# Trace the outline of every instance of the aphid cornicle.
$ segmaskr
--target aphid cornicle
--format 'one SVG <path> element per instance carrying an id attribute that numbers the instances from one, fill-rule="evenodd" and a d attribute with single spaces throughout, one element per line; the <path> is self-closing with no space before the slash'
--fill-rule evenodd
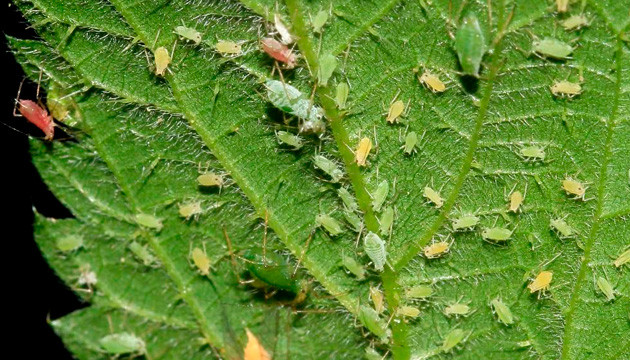
<path id="1" fill-rule="evenodd" d="M 99 342 L 100 347 L 108 354 L 114 355 L 135 354 L 142 354 L 146 353 L 146 345 L 144 341 L 136 335 L 129 333 L 117 333 L 105 336 L 100 339 Z"/>
<path id="2" fill-rule="evenodd" d="M 514 318 L 511 311 L 505 303 L 498 297 L 491 301 L 491 306 L 499 321 L 506 325 L 510 325 L 514 322 Z"/>
<path id="3" fill-rule="evenodd" d="M 165 47 L 158 47 L 154 52 L 155 70 L 155 74 L 159 76 L 164 76 L 166 70 L 171 62 L 171 58 L 168 51 Z"/>
<path id="4" fill-rule="evenodd" d="M 376 233 L 370 232 L 364 236 L 364 251 L 372 261 L 375 269 L 378 271 L 383 271 L 386 262 L 387 254 L 385 248 L 385 243 Z"/>
<path id="5" fill-rule="evenodd" d="M 435 93 L 440 93 L 446 91 L 446 85 L 440 80 L 439 76 L 432 73 L 425 69 L 425 72 L 419 77 L 419 81 L 425 85 L 428 89 Z"/>
<path id="6" fill-rule="evenodd" d="M 55 125 L 52 116 L 48 114 L 47 110 L 40 106 L 36 102 L 29 100 L 18 100 L 18 110 L 22 116 L 23 116 L 31 123 L 41 130 L 45 134 L 44 140 L 52 140 L 54 136 L 54 131 Z"/>
<path id="7" fill-rule="evenodd" d="M 568 81 L 562 80 L 564 81 L 556 81 L 550 88 L 553 95 L 557 97 L 565 97 L 572 98 L 576 96 L 581 94 L 582 90 L 580 83 L 573 83 Z"/>
<path id="8" fill-rule="evenodd" d="M 533 44 L 533 51 L 544 57 L 552 58 L 558 60 L 563 60 L 567 59 L 575 49 L 566 43 L 556 39 L 547 37 L 541 40 L 534 40 L 532 46 Z"/>
<path id="9" fill-rule="evenodd" d="M 465 17 L 456 33 L 455 40 L 455 47 L 463 73 L 471 76 L 478 77 L 482 59 L 486 51 L 485 39 L 478 20 L 474 13 L 470 13 Z"/>
<path id="10" fill-rule="evenodd" d="M 225 55 L 231 55 L 240 54 L 242 50 L 242 49 L 241 45 L 232 41 L 220 40 L 215 44 L 215 48 L 220 54 Z"/>
<path id="11" fill-rule="evenodd" d="M 372 143 L 370 139 L 366 137 L 365 137 L 361 139 L 355 152 L 355 162 L 356 162 L 358 166 L 366 166 L 366 164 L 367 158 L 370 152 L 372 147 Z"/>
<path id="12" fill-rule="evenodd" d="M 536 277 L 528 286 L 530 293 L 539 292 L 543 292 L 549 289 L 553 277 L 553 273 L 550 271 L 541 271 Z"/>
<path id="13" fill-rule="evenodd" d="M 285 64 L 286 69 L 292 69 L 296 67 L 297 61 L 296 55 L 287 46 L 276 40 L 272 38 L 263 38 L 261 41 L 261 46 L 264 52 L 274 59 Z"/>

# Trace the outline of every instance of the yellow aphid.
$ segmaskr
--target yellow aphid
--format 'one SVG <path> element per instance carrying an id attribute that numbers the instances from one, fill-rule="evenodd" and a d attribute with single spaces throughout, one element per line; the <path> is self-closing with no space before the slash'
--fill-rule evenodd
<path id="1" fill-rule="evenodd" d="M 553 84 L 550 88 L 551 92 L 555 96 L 565 97 L 564 96 L 571 98 L 580 94 L 582 90 L 580 83 L 574 83 L 567 81 L 558 81 Z"/>
<path id="2" fill-rule="evenodd" d="M 630 249 L 628 249 L 619 256 L 614 262 L 614 266 L 618 268 L 626 264 L 630 263 Z"/>
<path id="3" fill-rule="evenodd" d="M 445 85 L 440 79 L 437 75 L 435 75 L 428 71 L 426 71 L 421 75 L 422 76 L 418 79 L 433 92 L 442 92 L 446 90 L 446 86 Z"/>
<path id="4" fill-rule="evenodd" d="M 191 256 L 194 264 L 197 268 L 199 270 L 200 274 L 204 276 L 208 276 L 211 265 L 210 260 L 205 251 L 197 247 L 192 250 Z"/>
<path id="5" fill-rule="evenodd" d="M 424 189 L 423 194 L 430 202 L 434 203 L 436 208 L 439 208 L 443 206 L 444 202 L 444 201 L 438 192 L 430 187 L 426 186 Z"/>
<path id="6" fill-rule="evenodd" d="M 382 313 L 385 309 L 384 300 L 384 296 L 382 292 L 379 289 L 374 287 L 370 287 L 370 297 L 374 305 L 374 308 L 378 314 Z"/>
<path id="7" fill-rule="evenodd" d="M 372 143 L 370 139 L 366 137 L 365 137 L 360 140 L 360 141 L 358 146 L 355 152 L 355 160 L 358 166 L 366 166 L 366 161 L 372 147 Z"/>
<path id="8" fill-rule="evenodd" d="M 216 50 L 220 53 L 223 54 L 237 54 L 241 53 L 242 49 L 241 50 L 241 45 L 235 42 L 231 41 L 229 41 L 219 40 L 215 46 Z"/>
<path id="9" fill-rule="evenodd" d="M 271 360 L 271 356 L 269 354 L 264 348 L 255 335 L 248 329 L 246 329 L 246 332 L 248 340 L 244 351 L 243 360 Z"/>
<path id="10" fill-rule="evenodd" d="M 183 204 L 179 204 L 179 215 L 184 218 L 188 220 L 189 219 L 193 216 L 200 214 L 202 212 L 201 203 L 202 202 L 196 201 L 198 202 L 194 202 Z"/>
<path id="11" fill-rule="evenodd" d="M 397 100 L 391 104 L 387 115 L 386 121 L 390 123 L 395 123 L 400 115 L 404 112 L 405 108 L 405 103 L 401 100 Z"/>
<path id="12" fill-rule="evenodd" d="M 171 58 L 168 51 L 165 47 L 160 47 L 155 50 L 154 54 L 155 62 L 155 74 L 159 76 L 163 76 L 171 61 Z"/>
<path id="13" fill-rule="evenodd" d="M 562 181 L 562 187 L 568 195 L 575 195 L 575 199 L 580 199 L 585 200 L 585 195 L 586 187 L 582 183 L 571 178 L 568 178 Z"/>
<path id="14" fill-rule="evenodd" d="M 569 0 L 556 0 L 557 10 L 560 13 L 567 12 L 569 3 Z"/>
<path id="15" fill-rule="evenodd" d="M 200 186 L 207 187 L 215 186 L 220 187 L 224 184 L 223 176 L 221 176 L 221 175 L 209 172 L 207 172 L 202 174 L 197 177 L 197 181 Z"/>
<path id="16" fill-rule="evenodd" d="M 419 316 L 420 312 L 418 308 L 410 306 L 403 305 L 397 308 L 396 314 L 400 316 L 415 318 Z"/>
<path id="17" fill-rule="evenodd" d="M 552 280 L 553 274 L 551 271 L 541 271 L 536 277 L 528 286 L 531 294 L 537 291 L 544 291 L 549 289 Z"/>
<path id="18" fill-rule="evenodd" d="M 509 198 L 510 199 L 510 203 L 508 211 L 516 212 L 520 210 L 519 209 L 523 202 L 524 198 L 523 194 L 519 191 L 513 191 Z"/>
<path id="19" fill-rule="evenodd" d="M 450 244 L 449 243 L 445 241 L 440 241 L 442 242 L 437 242 L 427 246 L 423 249 L 425 257 L 429 259 L 437 258 L 440 257 L 448 252 L 450 248 Z"/>

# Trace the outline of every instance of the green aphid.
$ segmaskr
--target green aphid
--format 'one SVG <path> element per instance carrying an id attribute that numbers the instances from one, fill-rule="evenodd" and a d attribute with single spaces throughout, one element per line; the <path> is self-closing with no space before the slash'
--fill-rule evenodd
<path id="1" fill-rule="evenodd" d="M 345 268 L 351 273 L 360 281 L 365 279 L 365 271 L 364 267 L 353 258 L 353 257 L 342 254 L 342 263 Z"/>
<path id="2" fill-rule="evenodd" d="M 358 210 L 358 205 L 354 196 L 349 192 L 347 188 L 343 187 L 342 187 L 338 189 L 338 194 L 344 204 L 346 209 L 349 211 L 353 212 Z"/>
<path id="3" fill-rule="evenodd" d="M 607 301 L 611 301 L 615 299 L 615 292 L 613 287 L 608 280 L 602 277 L 599 277 L 596 282 L 596 284 L 600 291 L 606 296 L 607 300 Z"/>
<path id="4" fill-rule="evenodd" d="M 106 353 L 112 355 L 135 354 L 144 354 L 146 351 L 146 344 L 142 339 L 133 334 L 127 333 L 118 333 L 112 334 L 103 337 L 99 340 L 99 344 Z"/>
<path id="5" fill-rule="evenodd" d="M 566 43 L 556 39 L 547 37 L 541 40 L 533 40 L 533 51 L 544 57 L 552 58 L 558 60 L 563 60 L 568 58 L 570 54 L 574 51 L 573 47 Z"/>
<path id="6" fill-rule="evenodd" d="M 275 107 L 289 114 L 297 117 L 303 121 L 300 132 L 324 133 L 325 129 L 325 124 L 322 120 L 323 114 L 323 110 L 315 105 L 312 105 L 310 99 L 297 89 L 291 85 L 275 80 L 267 80 L 265 83 L 269 100 Z"/>
<path id="7" fill-rule="evenodd" d="M 532 161 L 544 161 L 546 155 L 545 152 L 544 148 L 543 148 L 539 146 L 528 146 L 524 147 L 519 150 L 520 154 L 525 160 Z"/>
<path id="8" fill-rule="evenodd" d="M 585 15 L 581 14 L 579 15 L 573 15 L 566 19 L 561 22 L 561 24 L 564 28 L 564 29 L 568 31 L 577 30 L 583 27 L 587 27 L 589 25 L 589 21 Z"/>
<path id="9" fill-rule="evenodd" d="M 618 268 L 626 264 L 630 263 L 630 249 L 629 249 L 625 251 L 613 262 L 614 266 Z"/>
<path id="10" fill-rule="evenodd" d="M 550 222 L 550 228 L 556 232 L 559 236 L 561 238 L 568 238 L 572 237 L 576 235 L 576 231 L 563 219 L 552 219 Z"/>
<path id="11" fill-rule="evenodd" d="M 198 31 L 192 28 L 189 28 L 185 26 L 177 26 L 175 29 L 175 33 L 181 37 L 185 39 L 189 40 L 193 42 L 197 45 L 199 45 L 202 40 L 202 34 Z"/>
<path id="12" fill-rule="evenodd" d="M 290 292 L 298 295 L 304 288 L 302 281 L 298 278 L 292 276 L 292 269 L 284 258 L 272 251 L 267 251 L 263 253 L 262 249 L 249 249 L 243 256 L 245 260 L 246 268 L 253 277 L 268 286 Z"/>
<path id="13" fill-rule="evenodd" d="M 349 87 L 347 83 L 345 82 L 341 82 L 337 85 L 336 90 L 335 102 L 336 104 L 338 109 L 343 110 L 341 109 L 345 109 L 347 100 L 349 95 Z"/>
<path id="14" fill-rule="evenodd" d="M 420 285 L 409 288 L 408 287 L 405 291 L 405 298 L 410 299 L 424 299 L 429 297 L 432 296 L 433 292 L 433 288 L 431 286 L 425 285 Z"/>
<path id="15" fill-rule="evenodd" d="M 510 239 L 513 231 L 505 228 L 496 227 L 492 228 L 487 228 L 482 231 L 482 236 L 484 240 L 491 242 L 505 242 Z"/>
<path id="16" fill-rule="evenodd" d="M 383 271 L 386 262 L 387 254 L 385 248 L 385 243 L 376 233 L 370 232 L 364 236 L 364 251 L 372 261 L 375 269 L 378 271 Z"/>
<path id="17" fill-rule="evenodd" d="M 290 146 L 294 148 L 294 150 L 299 150 L 303 145 L 303 141 L 301 137 L 285 131 L 277 131 L 276 136 L 278 140 L 281 144 L 284 144 Z"/>
<path id="18" fill-rule="evenodd" d="M 68 235 L 57 239 L 56 244 L 57 249 L 63 252 L 71 252 L 83 247 L 84 243 L 83 238 L 77 235 Z"/>
<path id="19" fill-rule="evenodd" d="M 390 233 L 393 225 L 395 213 L 394 215 L 394 209 L 390 206 L 385 208 L 380 219 L 380 231 L 381 235 L 386 236 L 388 236 Z"/>
<path id="20" fill-rule="evenodd" d="M 332 182 L 335 183 L 339 182 L 342 178 L 344 174 L 340 167 L 337 164 L 337 163 L 321 155 L 316 155 L 313 157 L 314 165 L 330 176 Z"/>
<path id="21" fill-rule="evenodd" d="M 372 197 L 372 207 L 375 212 L 379 212 L 386 199 L 389 191 L 389 184 L 387 180 L 383 180 L 383 181 L 379 183 Z"/>
<path id="22" fill-rule="evenodd" d="M 382 354 L 381 354 L 373 348 L 371 347 L 367 347 L 364 355 L 364 359 L 367 360 L 383 360 L 384 358 Z"/>
<path id="23" fill-rule="evenodd" d="M 454 220 L 452 225 L 454 231 L 468 231 L 473 230 L 475 226 L 479 223 L 480 219 L 479 217 L 472 215 L 464 215 Z"/>
<path id="24" fill-rule="evenodd" d="M 442 352 L 448 352 L 451 350 L 466 338 L 466 334 L 463 330 L 459 329 L 452 329 L 446 336 L 443 341 L 441 348 Z"/>
<path id="25" fill-rule="evenodd" d="M 405 142 L 403 146 L 403 149 L 405 153 L 409 155 L 417 151 L 416 147 L 418 143 L 418 137 L 416 132 L 410 132 L 406 135 L 405 140 Z"/>
<path id="26" fill-rule="evenodd" d="M 459 303 L 455 303 L 447 306 L 444 310 L 444 314 L 447 316 L 465 316 L 469 314 L 471 310 L 470 306 L 467 304 Z"/>
<path id="27" fill-rule="evenodd" d="M 319 57 L 318 77 L 318 81 L 319 85 L 324 86 L 328 86 L 328 81 L 334 72 L 337 67 L 338 62 L 335 56 L 331 54 L 326 54 Z"/>
<path id="28" fill-rule="evenodd" d="M 474 13 L 470 13 L 465 17 L 456 33 L 455 40 L 455 47 L 463 73 L 471 76 L 478 77 L 482 59 L 486 51 L 486 46 L 485 39 L 478 20 Z"/>
<path id="29" fill-rule="evenodd" d="M 360 232 L 362 228 L 362 221 L 360 217 L 354 212 L 348 211 L 350 210 L 345 209 L 343 212 L 344 217 L 350 226 L 352 230 L 356 232 Z"/>
<path id="30" fill-rule="evenodd" d="M 374 309 L 368 306 L 364 305 L 359 307 L 358 318 L 363 325 L 371 332 L 378 337 L 384 342 L 390 337 L 390 332 L 385 321 L 382 319 Z"/>
<path id="31" fill-rule="evenodd" d="M 322 227 L 332 236 L 336 236 L 344 232 L 342 228 L 340 223 L 334 218 L 329 215 L 325 214 L 318 214 L 315 219 L 318 226 Z"/>
<path id="32" fill-rule="evenodd" d="M 158 218 L 152 215 L 141 213 L 140 214 L 136 214 L 135 219 L 136 223 L 144 227 L 155 229 L 156 231 L 160 231 L 161 230 L 163 225 L 161 220 Z"/>
<path id="33" fill-rule="evenodd" d="M 499 321 L 500 322 L 506 325 L 510 325 L 514 322 L 514 318 L 510 310 L 506 304 L 498 297 L 491 301 L 491 306 L 494 312 L 497 316 Z"/>
<path id="34" fill-rule="evenodd" d="M 397 308 L 396 313 L 397 315 L 401 316 L 414 318 L 418 317 L 420 313 L 420 309 L 416 307 L 406 305 L 402 305 Z"/>
<path id="35" fill-rule="evenodd" d="M 328 20 L 329 16 L 329 11 L 325 10 L 320 10 L 311 21 L 311 24 L 313 28 L 313 32 L 316 33 L 320 33 Z"/>
<path id="36" fill-rule="evenodd" d="M 142 261 L 145 266 L 149 266 L 157 262 L 157 260 L 153 254 L 149 251 L 147 245 L 144 246 L 133 240 L 129 245 L 130 250 L 138 259 Z"/>

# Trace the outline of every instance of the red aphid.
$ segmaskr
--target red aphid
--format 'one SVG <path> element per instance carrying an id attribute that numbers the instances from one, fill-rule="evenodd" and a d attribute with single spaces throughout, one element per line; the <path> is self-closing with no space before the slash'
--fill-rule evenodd
<path id="1" fill-rule="evenodd" d="M 296 65 L 296 55 L 287 46 L 272 38 L 263 38 L 261 42 L 262 49 L 270 56 L 276 60 L 281 62 L 285 64 L 287 69 L 293 69 Z"/>
<path id="2" fill-rule="evenodd" d="M 44 140 L 52 140 L 54 136 L 54 125 L 53 117 L 49 115 L 47 110 L 43 108 L 35 102 L 30 100 L 19 100 L 19 105 L 18 109 L 21 115 L 25 117 L 28 121 L 36 126 L 43 131 L 45 135 Z"/>

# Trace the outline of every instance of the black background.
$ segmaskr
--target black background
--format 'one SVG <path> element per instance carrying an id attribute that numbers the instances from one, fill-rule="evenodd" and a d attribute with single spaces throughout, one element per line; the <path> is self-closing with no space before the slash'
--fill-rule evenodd
<path id="1" fill-rule="evenodd" d="M 20 67 L 13 58 L 3 36 L 2 43 L 2 64 L 0 74 L 4 91 L 1 99 L 0 136 L 0 178 L 3 196 L 0 200 L 3 209 L 1 217 L 4 223 L 0 229 L 2 274 L 5 281 L 2 292 L 3 304 L 3 329 L 9 336 L 3 335 L 3 351 L 5 355 L 12 353 L 22 358 L 73 359 L 48 324 L 46 319 L 56 319 L 84 306 L 46 264 L 32 237 L 33 207 L 46 216 L 58 218 L 71 217 L 70 213 L 50 193 L 31 163 L 28 151 L 28 134 L 41 138 L 42 133 L 21 118 L 12 116 L 17 89 L 24 76 Z M 3 0 L 0 11 L 2 15 L 2 31 L 4 35 L 22 38 L 36 38 L 35 34 L 14 6 Z M 37 84 L 26 80 L 21 98 L 34 100 Z"/>

